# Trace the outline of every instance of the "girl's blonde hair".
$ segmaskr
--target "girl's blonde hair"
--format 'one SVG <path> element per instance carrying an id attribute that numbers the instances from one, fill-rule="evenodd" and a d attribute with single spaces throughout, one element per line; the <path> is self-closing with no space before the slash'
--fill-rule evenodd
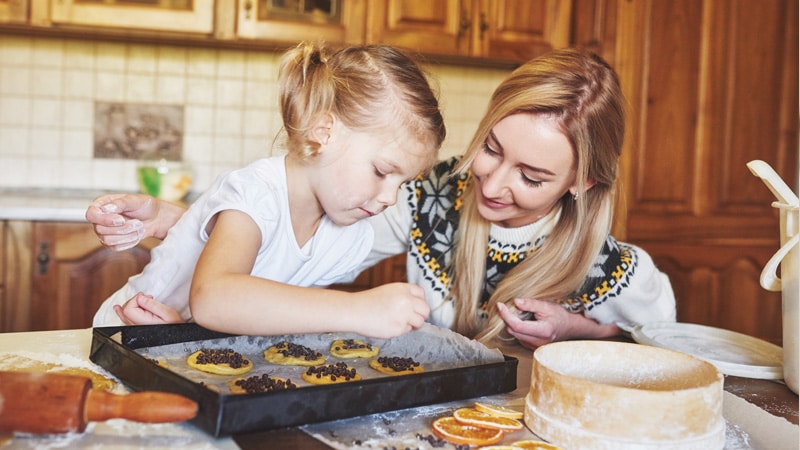
<path id="1" fill-rule="evenodd" d="M 309 138 L 309 132 L 321 114 L 332 113 L 349 128 L 362 131 L 371 130 L 404 131 L 407 139 L 413 139 L 431 150 L 429 166 L 436 162 L 436 153 L 445 138 L 445 127 L 437 99 L 424 72 L 412 58 L 396 48 L 383 45 L 356 46 L 333 49 L 319 43 L 302 42 L 282 55 L 279 66 L 279 89 L 280 109 L 287 136 L 287 151 L 304 161 L 317 155 L 321 143 Z"/>
<path id="2" fill-rule="evenodd" d="M 538 114 L 554 120 L 571 144 L 574 156 L 578 194 L 576 199 L 568 191 L 559 201 L 560 214 L 552 232 L 538 250 L 532 249 L 525 259 L 507 273 L 491 296 L 487 304 L 489 321 L 480 333 L 477 310 L 485 282 L 487 246 L 490 224 L 477 211 L 473 182 L 467 189 L 456 239 L 456 247 L 452 263 L 453 281 L 449 296 L 456 301 L 456 331 L 486 342 L 504 331 L 505 324 L 497 312 L 497 302 L 506 303 L 514 312 L 513 298 L 532 298 L 555 301 L 566 298 L 579 289 L 603 246 L 612 223 L 619 157 L 623 143 L 625 119 L 624 102 L 616 72 L 597 55 L 574 49 L 560 49 L 530 61 L 515 70 L 493 93 L 486 114 L 480 123 L 467 152 L 454 170 L 460 173 L 466 172 L 494 126 L 505 117 L 519 113 Z M 588 180 L 596 183 L 591 188 L 584 190 Z"/>

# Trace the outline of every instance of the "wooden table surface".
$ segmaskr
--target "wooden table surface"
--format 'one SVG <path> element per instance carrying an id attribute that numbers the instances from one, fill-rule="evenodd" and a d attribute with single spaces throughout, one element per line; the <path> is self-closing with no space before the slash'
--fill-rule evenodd
<path id="1" fill-rule="evenodd" d="M 792 424 L 798 425 L 798 395 L 794 393 L 782 382 L 767 380 L 745 378 L 733 376 L 725 376 L 724 390 L 739 397 L 773 415 L 784 418 Z M 312 450 L 331 450 L 329 446 L 297 428 L 284 429 L 234 436 L 234 442 L 244 450 L 271 450 L 276 449 L 289 450 L 293 449 Z M 516 395 L 523 397 L 527 394 L 530 384 L 531 352 L 519 346 L 503 348 L 503 353 L 519 358 Z"/>

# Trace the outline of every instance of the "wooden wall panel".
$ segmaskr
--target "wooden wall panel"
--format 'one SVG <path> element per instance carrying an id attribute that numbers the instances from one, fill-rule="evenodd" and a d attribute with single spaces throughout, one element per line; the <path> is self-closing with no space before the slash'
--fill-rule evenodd
<path id="1" fill-rule="evenodd" d="M 748 1 L 744 0 L 681 0 L 665 2 L 654 0 L 617 1 L 616 66 L 631 107 L 630 131 L 621 162 L 628 211 L 621 238 L 644 247 L 670 278 L 677 296 L 679 321 L 706 324 L 754 335 L 774 342 L 781 342 L 781 294 L 764 290 L 759 284 L 760 269 L 779 247 L 777 211 L 770 206 L 774 198 L 762 181 L 751 174 L 745 164 L 756 158 L 770 163 L 795 191 L 798 187 L 798 4 L 797 0 Z"/>
<path id="2" fill-rule="evenodd" d="M 690 212 L 695 185 L 693 174 L 697 169 L 693 156 L 694 142 L 697 126 L 697 106 L 699 99 L 698 79 L 701 53 L 695 44 L 700 39 L 702 20 L 702 3 L 692 0 L 678 0 L 666 2 L 652 2 L 647 18 L 646 43 L 642 89 L 637 101 L 639 111 L 644 112 L 640 126 L 641 145 L 637 148 L 635 190 L 629 200 L 631 207 L 642 211 L 684 213 Z"/>

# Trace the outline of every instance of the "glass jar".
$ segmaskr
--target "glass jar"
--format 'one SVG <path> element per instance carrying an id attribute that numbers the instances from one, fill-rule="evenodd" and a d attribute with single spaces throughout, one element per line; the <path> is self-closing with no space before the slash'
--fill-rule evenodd
<path id="1" fill-rule="evenodd" d="M 189 166 L 181 161 L 167 160 L 165 152 L 155 151 L 144 156 L 139 162 L 137 169 L 137 176 L 139 187 L 141 192 L 163 200 L 175 202 L 183 199 L 189 191 L 192 184 L 192 172 Z"/>

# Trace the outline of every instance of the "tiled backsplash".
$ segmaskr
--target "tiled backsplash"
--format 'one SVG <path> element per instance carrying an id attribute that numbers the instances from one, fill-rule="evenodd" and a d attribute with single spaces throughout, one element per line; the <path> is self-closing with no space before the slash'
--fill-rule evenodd
<path id="1" fill-rule="evenodd" d="M 274 139 L 280 128 L 276 96 L 277 54 L 263 52 L 180 47 L 83 40 L 70 40 L 0 35 L 0 187 L 33 187 L 120 190 L 137 190 L 134 160 L 94 158 L 93 135 L 95 101 L 181 105 L 184 109 L 184 158 L 196 172 L 194 190 L 203 190 L 222 171 L 241 166 L 272 153 Z M 445 157 L 462 153 L 483 114 L 491 91 L 509 72 L 502 70 L 437 65 L 426 67 L 438 84 L 448 134 L 440 156 Z"/>

